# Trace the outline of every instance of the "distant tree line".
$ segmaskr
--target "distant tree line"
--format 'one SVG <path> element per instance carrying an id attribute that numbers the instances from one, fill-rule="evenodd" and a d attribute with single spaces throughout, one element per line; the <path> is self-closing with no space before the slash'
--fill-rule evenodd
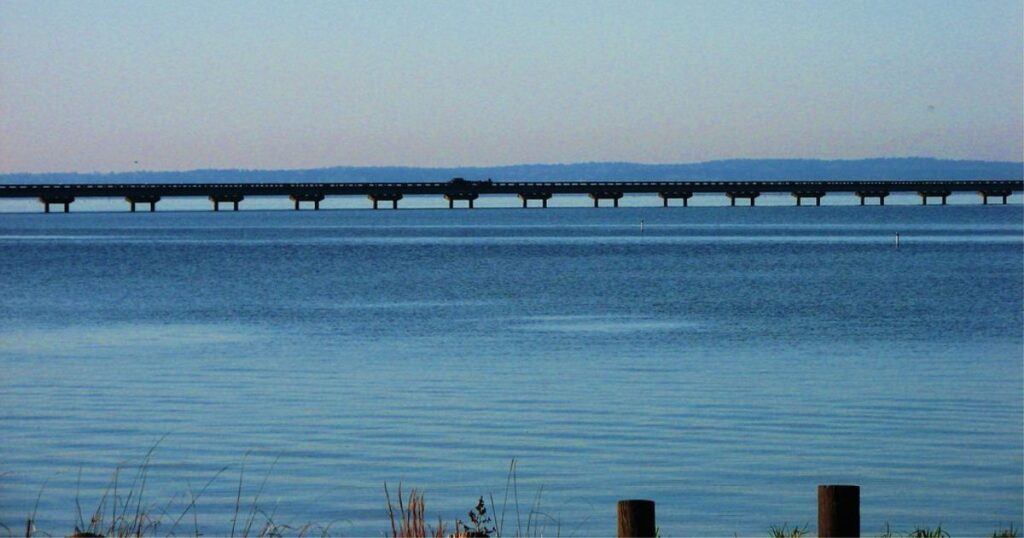
<path id="1" fill-rule="evenodd" d="M 987 179 L 1024 180 L 1024 162 L 953 160 L 929 158 L 875 158 L 854 160 L 777 159 L 735 159 L 686 164 L 644 164 L 621 162 L 558 164 L 534 164 L 488 167 L 419 168 L 413 167 L 341 167 L 289 170 L 249 170 L 235 169 L 176 171 L 146 171 L 111 173 L 50 173 L 40 174 L 18 173 L 0 175 L 0 183 L 131 183 L 135 182 L 150 183 L 345 182 L 386 182 L 445 181 L 455 177 L 501 181 L 610 180 L 869 180 L 895 179 L 916 180 L 936 179 L 953 180 Z"/>

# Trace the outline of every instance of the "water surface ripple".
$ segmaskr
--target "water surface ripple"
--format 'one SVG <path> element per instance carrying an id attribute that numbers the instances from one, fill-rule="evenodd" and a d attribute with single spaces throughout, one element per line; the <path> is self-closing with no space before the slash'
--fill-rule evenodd
<path id="1" fill-rule="evenodd" d="M 1012 522 L 1020 528 L 1024 501 L 1024 337 L 1024 222 L 1021 206 L 655 208 L 446 211 L 442 210 L 198 213 L 0 214 L 0 522 L 17 529 L 39 497 L 39 528 L 61 535 L 74 526 L 76 494 L 86 511 L 93 509 L 120 464 L 124 488 L 133 468 L 156 443 L 145 489 L 146 500 L 177 517 L 190 488 L 195 492 L 227 466 L 198 502 L 200 529 L 209 536 L 229 531 L 239 474 L 245 464 L 243 503 L 268 479 L 259 504 L 283 523 L 320 522 L 342 535 L 380 535 L 386 528 L 383 481 L 426 489 L 428 514 L 457 519 L 488 492 L 501 504 L 510 460 L 518 459 L 518 493 L 523 517 L 541 490 L 539 523 L 547 534 L 604 535 L 614 532 L 614 501 L 626 498 L 657 499 L 659 523 L 664 535 L 763 535 L 771 524 L 815 525 L 817 483 L 861 484 L 864 533 L 939 524 L 958 535 L 983 535 Z"/>

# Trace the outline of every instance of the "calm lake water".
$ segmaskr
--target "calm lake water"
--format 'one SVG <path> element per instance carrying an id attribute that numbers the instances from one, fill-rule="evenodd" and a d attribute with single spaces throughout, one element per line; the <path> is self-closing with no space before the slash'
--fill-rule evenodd
<path id="1" fill-rule="evenodd" d="M 122 496 L 147 451 L 154 447 L 142 503 L 169 514 L 159 533 L 192 533 L 191 514 L 173 529 L 189 494 L 209 485 L 198 501 L 198 526 L 207 536 L 229 532 L 241 474 L 243 514 L 266 479 L 258 505 L 281 524 L 330 523 L 332 535 L 381 535 L 387 528 L 383 482 L 425 489 L 428 518 L 462 519 L 480 495 L 493 494 L 500 515 L 511 460 L 518 461 L 517 485 L 506 504 L 505 533 L 516 527 L 515 495 L 523 532 L 533 506 L 530 534 L 605 535 L 614 533 L 616 499 L 654 498 L 663 535 L 764 535 L 773 523 L 815 527 L 817 484 L 854 483 L 862 486 L 862 527 L 866 535 L 940 524 L 955 535 L 989 535 L 998 527 L 1024 524 L 1024 290 L 1024 210 L 1019 206 L 974 205 L 794 208 L 661 207 L 290 212 L 281 211 L 125 213 L 121 202 L 116 213 L 0 214 L 0 521 L 18 534 L 37 500 L 39 529 L 61 536 L 74 526 L 76 495 L 86 513 L 95 508 L 120 464 Z"/>

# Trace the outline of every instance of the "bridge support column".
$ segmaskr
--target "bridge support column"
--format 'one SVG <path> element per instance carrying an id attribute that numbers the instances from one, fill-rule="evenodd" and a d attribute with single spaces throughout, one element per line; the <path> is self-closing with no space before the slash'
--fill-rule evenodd
<path id="1" fill-rule="evenodd" d="M 729 197 L 731 206 L 735 206 L 737 198 L 749 200 L 749 206 L 755 206 L 755 200 L 760 194 L 760 192 L 754 191 L 729 191 L 725 194 Z"/>
<path id="2" fill-rule="evenodd" d="M 619 201 L 623 196 L 623 192 L 613 191 L 601 191 L 597 192 L 591 192 L 587 194 L 593 199 L 595 208 L 600 207 L 598 202 L 602 199 L 609 199 L 613 201 L 613 207 L 619 207 Z"/>
<path id="3" fill-rule="evenodd" d="M 290 200 L 294 201 L 294 210 L 300 210 L 300 202 L 312 202 L 314 206 L 314 210 L 319 210 L 320 202 L 325 199 L 325 195 L 322 193 L 312 192 L 314 193 L 305 192 L 307 193 L 294 193 L 289 195 Z"/>
<path id="4" fill-rule="evenodd" d="M 1008 203 L 1008 197 L 1012 195 L 1012 191 L 1008 190 L 987 190 L 983 191 L 978 191 L 979 195 L 981 196 L 983 201 L 983 205 L 988 205 L 988 197 L 1002 198 L 1002 204 L 1005 205 Z"/>
<path id="5" fill-rule="evenodd" d="M 63 205 L 63 213 L 70 213 L 70 204 L 76 200 L 73 196 L 53 195 L 48 196 L 40 196 L 39 201 L 43 204 L 45 213 L 50 213 L 50 205 L 52 204 Z"/>
<path id="6" fill-rule="evenodd" d="M 209 199 L 213 204 L 213 211 L 219 211 L 219 203 L 232 203 L 234 212 L 239 210 L 239 204 L 245 197 L 241 194 L 234 194 L 231 193 L 227 194 L 222 194 L 210 195 Z"/>
<path id="7" fill-rule="evenodd" d="M 528 208 L 528 200 L 537 200 L 541 201 L 541 207 L 546 209 L 548 199 L 552 198 L 552 194 L 547 192 L 521 192 L 516 195 L 521 199 L 523 209 L 524 208 Z"/>
<path id="8" fill-rule="evenodd" d="M 693 193 L 688 191 L 664 191 L 657 194 L 663 201 L 663 207 L 669 207 L 669 199 L 682 199 L 683 203 L 683 207 L 687 207 L 689 198 L 693 197 Z"/>
<path id="9" fill-rule="evenodd" d="M 161 197 L 156 195 L 129 195 L 124 198 L 130 205 L 130 212 L 136 212 L 136 204 L 149 204 L 150 208 L 150 212 L 155 212 L 155 207 L 157 202 L 160 201 Z"/>
<path id="10" fill-rule="evenodd" d="M 927 191 L 919 191 L 918 193 L 922 201 L 922 205 L 927 205 L 929 197 L 936 197 L 941 199 L 942 206 L 947 204 L 947 197 L 953 193 L 949 190 L 929 190 Z"/>
<path id="11" fill-rule="evenodd" d="M 468 202 L 468 209 L 474 209 L 474 201 L 479 197 L 479 193 L 458 192 L 460 193 L 447 193 L 443 195 L 448 202 L 449 209 L 454 209 L 454 202 L 457 200 L 464 200 Z"/>
<path id="12" fill-rule="evenodd" d="M 879 198 L 879 205 L 884 206 L 885 204 L 885 198 L 891 194 L 887 191 L 855 191 L 854 194 L 860 198 L 860 205 L 865 205 L 865 198 Z"/>
<path id="13" fill-rule="evenodd" d="M 814 198 L 816 207 L 821 205 L 821 198 L 825 196 L 827 192 L 821 191 L 795 191 L 790 194 L 796 199 L 796 205 L 801 207 L 803 198 Z"/>
<path id="14" fill-rule="evenodd" d="M 403 198 L 403 194 L 399 193 L 372 193 L 367 195 L 368 199 L 371 200 L 373 209 L 378 209 L 380 201 L 392 201 L 392 209 L 398 209 L 398 201 Z"/>

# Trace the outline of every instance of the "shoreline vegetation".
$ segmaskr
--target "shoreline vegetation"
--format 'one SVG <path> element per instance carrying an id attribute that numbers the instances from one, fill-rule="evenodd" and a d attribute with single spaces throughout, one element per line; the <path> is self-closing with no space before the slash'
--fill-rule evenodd
<path id="1" fill-rule="evenodd" d="M 205 533 L 198 520 L 198 509 L 204 493 L 230 469 L 230 465 L 222 467 L 197 490 L 189 482 L 185 496 L 176 496 L 162 504 L 145 500 L 148 470 L 156 447 L 152 447 L 134 471 L 126 490 L 121 478 L 128 466 L 119 466 L 87 519 L 77 490 L 74 505 L 75 522 L 70 529 L 42 529 L 35 527 L 38 505 L 45 492 L 44 484 L 23 527 L 0 521 L 0 532 L 9 537 L 68 536 L 73 538 L 196 537 L 218 535 Z M 424 491 L 413 488 L 405 494 L 400 481 L 394 494 L 386 481 L 383 485 L 382 527 L 378 534 L 392 538 L 521 538 L 564 535 L 562 522 L 541 509 L 543 487 L 539 488 L 526 510 L 520 503 L 517 476 L 517 460 L 513 459 L 509 466 L 505 487 L 499 503 L 492 494 L 481 496 L 464 518 L 446 519 L 439 515 L 428 515 Z M 268 510 L 259 503 L 277 460 L 273 462 L 251 498 L 243 494 L 246 477 L 244 457 L 240 465 L 229 536 L 235 538 L 321 537 L 344 536 L 342 532 L 332 534 L 332 526 L 339 521 L 292 523 L 281 522 L 275 508 Z M 861 536 L 875 536 L 879 538 L 950 538 L 954 535 L 940 524 L 934 527 L 920 526 L 905 532 L 894 529 L 887 523 L 877 532 L 862 532 Z M 793 525 L 768 524 L 764 536 L 771 538 L 803 538 L 811 536 L 809 524 Z M 1014 523 L 994 528 L 991 538 L 1019 538 L 1021 533 Z M 657 526 L 655 536 L 669 536 Z M 614 528 L 614 521 L 609 521 L 609 529 Z"/>

